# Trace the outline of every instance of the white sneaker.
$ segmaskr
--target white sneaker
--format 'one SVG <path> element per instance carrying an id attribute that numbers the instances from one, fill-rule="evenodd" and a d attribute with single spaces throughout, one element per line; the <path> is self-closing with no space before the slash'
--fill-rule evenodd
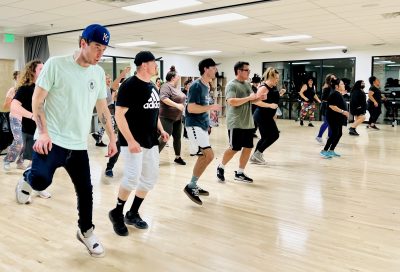
<path id="1" fill-rule="evenodd" d="M 266 165 L 266 161 L 264 159 L 261 152 L 260 155 L 257 155 L 257 153 L 255 153 L 251 156 L 250 161 L 250 163 L 262 165 Z"/>
<path id="2" fill-rule="evenodd" d="M 31 198 L 32 187 L 24 180 L 24 177 L 21 177 L 16 186 L 16 199 L 18 203 L 23 204 L 27 204 L 31 203 L 32 199 Z"/>
<path id="3" fill-rule="evenodd" d="M 86 231 L 83 235 L 79 229 L 77 232 L 77 239 L 81 242 L 86 246 L 88 250 L 90 255 L 93 257 L 104 257 L 105 255 L 105 251 L 103 247 L 98 239 L 94 234 L 93 231 L 93 227 L 87 231 Z"/>
<path id="4" fill-rule="evenodd" d="M 10 170 L 10 162 L 7 162 L 3 161 L 3 168 L 5 172 L 11 171 Z"/>
<path id="5" fill-rule="evenodd" d="M 42 191 L 37 191 L 38 196 L 45 199 L 51 198 L 51 195 L 48 191 L 44 190 Z"/>

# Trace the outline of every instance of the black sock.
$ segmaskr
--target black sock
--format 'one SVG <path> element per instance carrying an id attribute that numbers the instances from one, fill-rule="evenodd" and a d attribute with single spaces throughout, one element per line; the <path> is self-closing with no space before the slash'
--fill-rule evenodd
<path id="1" fill-rule="evenodd" d="M 127 201 L 124 201 L 119 198 L 118 197 L 117 204 L 115 210 L 118 214 L 123 214 L 123 209 L 126 202 Z"/>
<path id="2" fill-rule="evenodd" d="M 130 209 L 130 211 L 132 215 L 136 215 L 137 214 L 140 207 L 144 199 L 145 198 L 141 198 L 137 196 L 136 195 L 133 201 L 132 205 Z"/>

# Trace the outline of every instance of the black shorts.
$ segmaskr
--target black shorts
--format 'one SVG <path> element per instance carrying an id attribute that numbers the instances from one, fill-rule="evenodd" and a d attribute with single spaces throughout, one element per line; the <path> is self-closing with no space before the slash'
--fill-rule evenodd
<path id="1" fill-rule="evenodd" d="M 354 116 L 356 116 L 365 115 L 366 111 L 361 109 L 352 109 L 354 110 L 350 110 L 350 113 Z"/>
<path id="2" fill-rule="evenodd" d="M 243 129 L 236 128 L 232 129 L 228 129 L 229 142 L 232 150 L 235 151 L 240 151 L 243 147 L 246 148 L 253 148 L 253 139 L 254 129 Z"/>

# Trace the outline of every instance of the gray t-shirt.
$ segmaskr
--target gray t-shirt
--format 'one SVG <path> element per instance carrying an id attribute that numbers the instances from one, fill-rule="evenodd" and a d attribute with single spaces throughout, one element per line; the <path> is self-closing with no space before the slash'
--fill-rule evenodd
<path id="1" fill-rule="evenodd" d="M 254 124 L 251 107 L 251 102 L 247 102 L 239 106 L 231 106 L 227 103 L 226 121 L 228 129 L 232 129 L 236 128 L 243 129 L 251 129 L 255 127 Z M 251 85 L 247 81 L 242 82 L 236 79 L 234 79 L 227 84 L 226 89 L 226 99 L 233 98 L 243 98 L 248 96 L 253 93 Z"/>
<path id="2" fill-rule="evenodd" d="M 187 98 L 188 104 L 193 103 L 204 106 L 209 104 L 209 87 L 205 85 L 198 79 L 193 82 L 189 90 Z M 188 112 L 186 106 L 185 113 L 185 123 L 186 127 L 190 127 L 194 126 L 201 127 L 202 129 L 207 131 L 209 126 L 209 113 L 207 112 L 202 113 L 198 114 Z"/>

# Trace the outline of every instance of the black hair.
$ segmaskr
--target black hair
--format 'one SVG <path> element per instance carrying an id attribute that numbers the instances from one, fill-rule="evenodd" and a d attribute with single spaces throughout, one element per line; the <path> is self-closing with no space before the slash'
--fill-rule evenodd
<path id="1" fill-rule="evenodd" d="M 236 76 L 238 72 L 238 70 L 244 69 L 243 68 L 246 64 L 248 67 L 249 63 L 248 62 L 240 61 L 238 61 L 234 66 L 234 71 Z"/>
<path id="2" fill-rule="evenodd" d="M 261 77 L 257 74 L 255 73 L 252 79 L 251 78 L 251 83 L 260 83 L 261 81 Z"/>
<path id="3" fill-rule="evenodd" d="M 355 90 L 362 90 L 363 88 L 361 86 L 364 81 L 362 80 L 358 80 L 358 82 L 357 80 L 353 86 L 352 91 L 353 92 Z"/>
<path id="4" fill-rule="evenodd" d="M 335 90 L 336 88 L 336 86 L 338 86 L 342 80 L 339 78 L 335 78 L 337 79 L 332 79 L 330 82 L 330 87 Z"/>
<path id="5" fill-rule="evenodd" d="M 166 77 L 166 81 L 169 82 L 173 79 L 171 78 L 174 78 L 177 74 L 175 67 L 176 66 L 171 66 L 170 70 L 167 74 Z"/>
<path id="6" fill-rule="evenodd" d="M 373 84 L 373 83 L 377 78 L 375 76 L 371 76 L 370 78 L 369 76 L 369 82 L 372 86 Z"/>

